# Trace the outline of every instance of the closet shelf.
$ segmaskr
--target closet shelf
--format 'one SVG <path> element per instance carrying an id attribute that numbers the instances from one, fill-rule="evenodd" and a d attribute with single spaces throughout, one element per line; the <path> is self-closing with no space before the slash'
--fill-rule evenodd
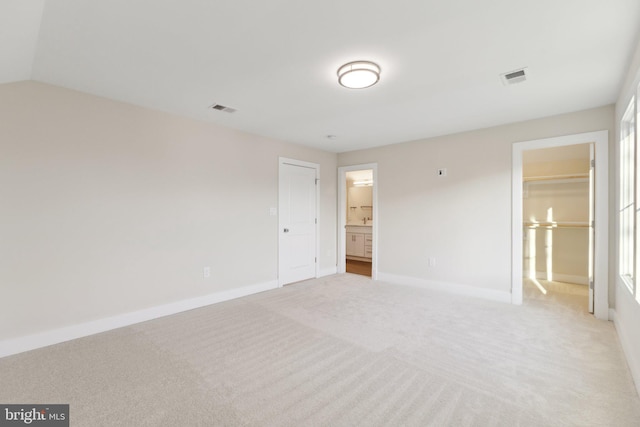
<path id="1" fill-rule="evenodd" d="M 537 176 L 523 177 L 523 181 L 528 183 L 537 182 L 562 181 L 568 180 L 573 181 L 580 181 L 589 179 L 589 173 L 581 173 L 579 174 L 571 174 L 557 175 L 541 176 Z"/>
<path id="2" fill-rule="evenodd" d="M 524 222 L 524 226 L 528 228 L 589 228 L 589 222 Z"/>

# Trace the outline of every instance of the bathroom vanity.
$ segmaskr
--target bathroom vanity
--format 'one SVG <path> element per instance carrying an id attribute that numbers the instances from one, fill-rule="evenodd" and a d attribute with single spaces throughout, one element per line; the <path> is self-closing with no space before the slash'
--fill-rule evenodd
<path id="1" fill-rule="evenodd" d="M 366 261 L 371 262 L 372 260 L 372 245 L 373 243 L 372 228 L 371 224 L 346 225 L 346 258 L 352 260 Z"/>

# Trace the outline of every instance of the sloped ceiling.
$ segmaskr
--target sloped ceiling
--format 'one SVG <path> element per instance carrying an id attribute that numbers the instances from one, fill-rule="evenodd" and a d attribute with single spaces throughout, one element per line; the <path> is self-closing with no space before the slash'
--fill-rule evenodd
<path id="1" fill-rule="evenodd" d="M 1 3 L 3 31 L 10 32 L 0 46 L 11 64 L 1 71 L 2 83 L 27 78 L 248 131 L 260 135 L 337 152 L 413 140 L 596 107 L 613 103 L 638 38 L 640 3 L 636 0 L 539 0 L 531 3 L 509 0 L 364 0 L 303 2 L 294 0 L 249 1 L 191 0 L 174 1 L 130 0 L 47 0 L 41 15 L 42 1 L 12 1 Z M 366 90 L 349 90 L 337 85 L 336 71 L 341 64 L 360 59 L 375 61 L 383 68 L 379 84 Z M 528 66 L 529 80 L 518 85 L 503 86 L 499 74 Z M 207 108 L 216 102 L 238 109 L 233 115 Z"/>

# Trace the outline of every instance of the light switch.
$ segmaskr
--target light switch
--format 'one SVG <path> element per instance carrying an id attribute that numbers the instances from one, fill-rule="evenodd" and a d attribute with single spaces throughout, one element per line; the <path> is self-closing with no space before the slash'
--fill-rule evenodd
<path id="1" fill-rule="evenodd" d="M 277 208 L 275 207 L 270 207 L 269 212 L 270 216 L 276 216 L 277 214 Z"/>

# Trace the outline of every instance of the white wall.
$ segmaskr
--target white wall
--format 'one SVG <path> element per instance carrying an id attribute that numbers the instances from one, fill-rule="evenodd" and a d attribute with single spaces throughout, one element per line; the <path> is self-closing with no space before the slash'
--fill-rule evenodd
<path id="1" fill-rule="evenodd" d="M 378 267 L 381 277 L 405 276 L 418 282 L 436 283 L 440 286 L 471 289 L 508 294 L 511 289 L 511 161 L 512 143 L 522 141 L 608 129 L 613 136 L 613 105 L 584 111 L 459 134 L 339 154 L 338 166 L 378 162 Z M 447 177 L 437 177 L 437 168 L 447 168 Z M 428 266 L 428 258 L 435 258 L 435 266 Z"/>
<path id="2" fill-rule="evenodd" d="M 44 9 L 45 0 L 3 0 L 0 4 L 0 28 L 2 28 L 2 37 L 0 37 L 0 52 L 2 52 L 2 67 L 0 67 L 0 84 L 28 79 L 30 78 Z"/>
<path id="3" fill-rule="evenodd" d="M 639 393 L 640 393 L 640 305 L 631 295 L 619 277 L 617 255 L 613 267 L 615 274 L 614 282 L 616 287 L 615 314 L 615 324 L 621 341 Z M 636 47 L 627 75 L 621 87 L 621 92 L 615 107 L 616 142 L 620 133 L 619 124 L 631 98 L 635 94 L 640 81 L 640 41 Z M 617 253 L 618 246 L 617 237 L 618 218 L 617 213 L 611 218 L 615 218 L 614 223 L 616 227 L 612 234 L 616 239 L 611 249 Z M 616 163 L 616 172 L 619 168 L 619 144 L 615 142 L 616 151 L 613 157 Z M 616 201 L 613 206 L 618 207 L 619 177 L 616 173 L 616 192 L 615 190 Z"/>
<path id="4" fill-rule="evenodd" d="M 320 269 L 330 271 L 336 266 L 336 154 L 267 139 L 213 125 L 34 82 L 0 85 L 0 322 L 0 341 L 236 288 L 277 280 L 277 216 L 269 216 L 269 207 L 278 207 L 278 159 L 279 155 L 321 164 Z M 203 266 L 212 266 L 212 278 L 203 279 Z"/>

